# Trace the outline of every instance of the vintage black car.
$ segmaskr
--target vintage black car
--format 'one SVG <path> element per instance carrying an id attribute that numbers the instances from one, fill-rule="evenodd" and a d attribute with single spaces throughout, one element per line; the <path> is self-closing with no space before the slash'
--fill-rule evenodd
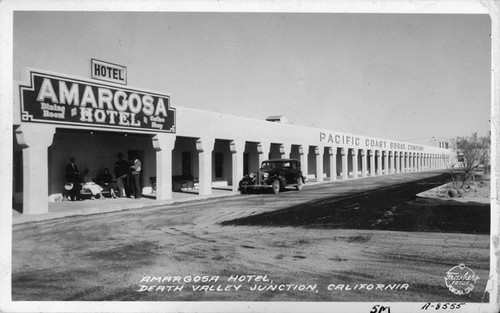
<path id="1" fill-rule="evenodd" d="M 239 183 L 239 189 L 241 193 L 246 193 L 251 190 L 262 189 L 271 189 L 276 195 L 286 187 L 294 187 L 298 190 L 301 190 L 305 182 L 305 178 L 302 174 L 300 161 L 293 159 L 271 159 L 263 162 L 259 171 L 245 176 Z"/>

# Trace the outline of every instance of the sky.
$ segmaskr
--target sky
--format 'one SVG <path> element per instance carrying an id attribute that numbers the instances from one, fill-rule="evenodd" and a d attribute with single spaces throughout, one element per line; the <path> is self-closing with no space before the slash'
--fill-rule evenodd
<path id="1" fill-rule="evenodd" d="M 14 12 L 14 80 L 21 79 L 24 66 L 89 78 L 90 59 L 94 58 L 127 66 L 128 87 L 148 90 L 171 95 L 171 105 L 230 114 L 263 120 L 269 115 L 285 115 L 292 124 L 355 134 L 426 144 L 434 138 L 443 139 L 469 135 L 474 131 L 485 136 L 490 129 L 491 75 L 490 17 L 485 15 L 429 14 L 349 14 L 327 13 L 254 13 L 42 12 Z"/>

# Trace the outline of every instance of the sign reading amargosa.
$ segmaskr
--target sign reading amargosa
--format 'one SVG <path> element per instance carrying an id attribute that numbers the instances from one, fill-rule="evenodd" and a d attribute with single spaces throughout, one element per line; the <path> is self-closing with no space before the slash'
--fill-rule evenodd
<path id="1" fill-rule="evenodd" d="M 30 71 L 30 86 L 20 86 L 21 111 L 21 119 L 25 122 L 35 122 L 80 125 L 89 125 L 108 128 L 129 129 L 162 132 L 175 133 L 175 109 L 170 107 L 170 97 L 166 95 L 99 84 L 88 81 L 58 76 L 39 72 Z"/>

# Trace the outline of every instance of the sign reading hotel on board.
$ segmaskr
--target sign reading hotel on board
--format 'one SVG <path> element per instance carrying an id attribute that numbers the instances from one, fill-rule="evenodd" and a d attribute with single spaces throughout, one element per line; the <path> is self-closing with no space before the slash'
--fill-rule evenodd
<path id="1" fill-rule="evenodd" d="M 30 71 L 30 85 L 20 85 L 21 118 L 23 122 L 32 122 L 66 124 L 83 126 L 88 125 L 110 128 L 175 133 L 175 108 L 170 108 L 170 99 L 169 95 L 163 95 L 150 92 L 100 84 L 88 81 L 34 71 Z"/>
<path id="2" fill-rule="evenodd" d="M 127 71 L 126 67 L 119 65 L 115 64 L 94 59 L 91 59 L 91 78 L 95 79 L 100 80 L 122 84 L 127 84 Z"/>

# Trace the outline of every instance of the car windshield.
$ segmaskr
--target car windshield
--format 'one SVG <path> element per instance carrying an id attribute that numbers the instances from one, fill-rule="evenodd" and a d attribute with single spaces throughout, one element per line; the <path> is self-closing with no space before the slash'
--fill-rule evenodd
<path id="1" fill-rule="evenodd" d="M 262 169 L 277 169 L 282 168 L 282 163 L 280 162 L 263 162 L 261 168 Z"/>
<path id="2" fill-rule="evenodd" d="M 283 162 L 277 161 L 268 162 L 270 161 L 264 161 L 263 163 L 262 161 L 261 169 L 263 170 L 278 169 L 282 169 L 282 168 L 295 170 L 299 169 L 300 171 L 300 163 L 299 163 L 295 161 L 281 161 Z"/>

